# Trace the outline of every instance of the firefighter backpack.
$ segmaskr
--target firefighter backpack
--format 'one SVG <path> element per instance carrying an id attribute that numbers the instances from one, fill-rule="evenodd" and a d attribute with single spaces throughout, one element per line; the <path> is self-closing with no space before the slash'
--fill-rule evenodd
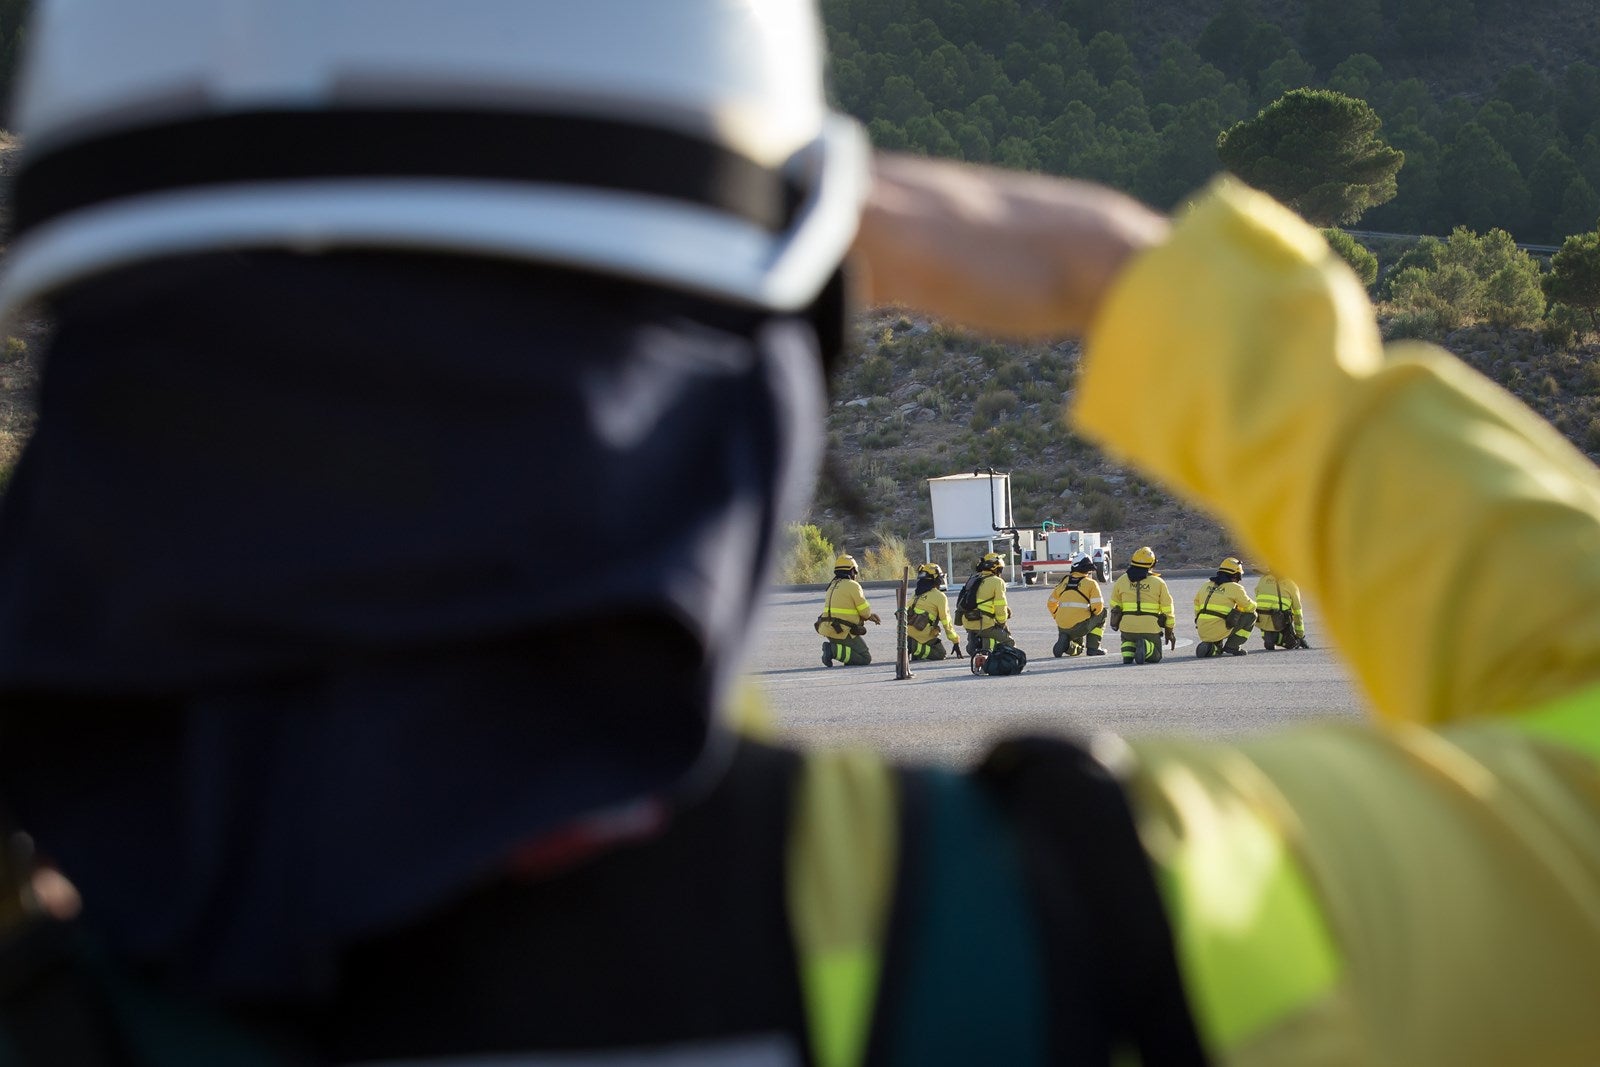
<path id="1" fill-rule="evenodd" d="M 958 594 L 957 605 L 957 612 L 963 623 L 967 625 L 981 624 L 982 616 L 978 609 L 977 595 L 979 586 L 986 575 L 980 571 L 969 577 Z"/>
<path id="2" fill-rule="evenodd" d="M 988 653 L 982 665 L 983 674 L 994 676 L 1012 675 L 1021 673 L 1026 666 L 1027 655 L 1018 647 L 1000 644 Z"/>

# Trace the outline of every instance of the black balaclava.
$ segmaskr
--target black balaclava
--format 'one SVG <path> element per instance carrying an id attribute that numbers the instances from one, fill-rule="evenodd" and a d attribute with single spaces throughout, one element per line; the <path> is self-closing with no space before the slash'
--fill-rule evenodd
<path id="1" fill-rule="evenodd" d="M 460 258 L 352 253 L 324 256 L 265 253 L 200 257 L 130 270 L 61 295 L 44 377 L 39 425 L 0 507 L 0 781 L 17 818 L 84 892 L 86 922 L 115 952 L 211 992 L 294 999 L 327 989 L 338 945 L 419 912 L 504 864 L 513 849 L 589 813 L 634 809 L 713 777 L 730 743 L 711 723 L 742 657 L 782 516 L 793 514 L 813 478 L 825 405 L 815 330 L 807 319 L 732 309 L 616 282 Z"/>
<path id="2" fill-rule="evenodd" d="M 1146 578 L 1150 572 L 1150 568 L 1141 566 L 1129 565 L 1125 572 L 1131 581 L 1138 582 Z"/>
<path id="3" fill-rule="evenodd" d="M 923 575 L 918 577 L 915 587 L 915 595 L 921 595 L 937 587 L 939 583 L 939 579 L 933 576 Z"/>

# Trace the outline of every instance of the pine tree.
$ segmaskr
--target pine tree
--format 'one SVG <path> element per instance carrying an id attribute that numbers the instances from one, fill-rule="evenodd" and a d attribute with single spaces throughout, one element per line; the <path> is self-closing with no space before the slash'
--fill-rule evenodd
<path id="1" fill-rule="evenodd" d="M 1322 226 L 1353 223 L 1366 209 L 1396 196 L 1396 176 L 1404 162 L 1404 154 L 1386 144 L 1378 135 L 1381 123 L 1376 113 L 1363 102 L 1329 90 L 1296 89 L 1284 94 L 1252 119 L 1235 124 L 1218 139 L 1217 152 L 1224 166 L 1243 180 L 1275 196 L 1313 222 Z"/>
<path id="2" fill-rule="evenodd" d="M 1545 294 L 1551 302 L 1564 304 L 1588 313 L 1593 329 L 1600 330 L 1600 232 L 1589 232 L 1569 236 L 1552 259 L 1550 272 L 1544 279 Z"/>

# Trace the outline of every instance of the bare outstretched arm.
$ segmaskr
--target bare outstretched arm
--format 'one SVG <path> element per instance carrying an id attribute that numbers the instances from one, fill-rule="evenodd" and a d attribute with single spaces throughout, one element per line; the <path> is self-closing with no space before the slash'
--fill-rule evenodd
<path id="1" fill-rule="evenodd" d="M 1169 228 L 1165 218 L 1127 196 L 1094 184 L 904 156 L 882 155 L 877 158 L 874 187 L 864 211 L 854 252 L 864 272 L 869 303 L 902 305 L 990 334 L 1022 338 L 1079 335 L 1086 330 L 1113 281 L 1133 255 L 1164 240 Z"/>

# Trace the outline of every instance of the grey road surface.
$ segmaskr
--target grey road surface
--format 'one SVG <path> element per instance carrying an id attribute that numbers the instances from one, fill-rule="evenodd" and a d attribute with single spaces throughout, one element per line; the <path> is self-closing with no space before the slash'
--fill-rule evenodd
<path id="1" fill-rule="evenodd" d="M 966 659 L 914 665 L 912 679 L 894 680 L 894 592 L 874 589 L 867 595 L 885 622 L 866 635 L 875 662 L 865 668 L 823 667 L 813 626 L 822 597 L 813 591 L 771 593 L 749 668 L 785 736 L 812 745 L 864 744 L 905 759 L 963 764 L 980 757 L 993 737 L 1028 730 L 1085 734 L 1108 730 L 1131 735 L 1156 731 L 1222 736 L 1265 730 L 1303 720 L 1359 717 L 1363 705 L 1344 666 L 1327 649 L 1313 604 L 1306 617 L 1312 651 L 1265 652 L 1256 633 L 1247 656 L 1197 660 L 1191 602 L 1203 579 L 1170 580 L 1178 615 L 1178 646 L 1157 665 L 1123 666 L 1116 634 L 1107 630 L 1107 657 L 1052 658 L 1056 629 L 1045 608 L 1048 588 L 1015 586 L 1007 591 L 1014 614 L 1010 628 L 1030 660 L 1023 675 L 999 678 L 971 675 Z"/>

